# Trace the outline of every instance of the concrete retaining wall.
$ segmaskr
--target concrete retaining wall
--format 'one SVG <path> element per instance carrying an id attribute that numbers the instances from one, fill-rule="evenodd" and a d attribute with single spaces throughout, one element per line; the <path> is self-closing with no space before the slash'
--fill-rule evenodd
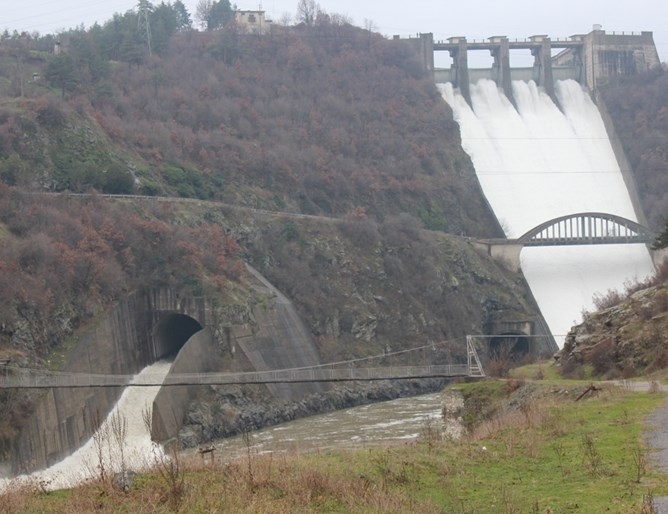
<path id="1" fill-rule="evenodd" d="M 311 335 L 307 330 L 291 302 L 256 270 L 247 265 L 247 269 L 259 282 L 257 288 L 269 299 L 265 307 L 257 306 L 254 310 L 255 330 L 244 337 L 235 336 L 237 343 L 255 370 L 285 369 L 316 366 L 321 362 Z M 299 400 L 310 394 L 325 391 L 329 385 L 322 383 L 279 383 L 266 385 L 274 398 L 281 401 Z"/>
<path id="2" fill-rule="evenodd" d="M 152 439 L 161 442 L 165 441 L 176 436 L 181 428 L 183 419 L 188 407 L 196 395 L 198 386 L 170 386 L 161 388 L 153 403 L 152 410 Z M 210 329 L 205 328 L 191 337 L 183 347 L 177 356 L 171 368 L 169 373 L 193 373 L 214 371 L 216 367 L 217 352 Z"/>
<path id="3" fill-rule="evenodd" d="M 71 453 L 89 439 L 121 395 L 121 388 L 86 388 L 82 389 L 52 389 L 45 392 L 35 406 L 35 411 L 16 442 L 12 457 L 12 466 L 15 472 L 24 472 L 42 468 L 57 462 Z M 149 340 L 149 329 L 144 297 L 134 296 L 114 308 L 98 325 L 82 336 L 69 356 L 65 371 L 113 374 L 134 374 L 152 360 L 153 354 Z"/>
<path id="4" fill-rule="evenodd" d="M 211 302 L 200 299 L 181 299 L 171 290 L 161 290 L 143 294 L 136 294 L 119 303 L 94 327 L 80 337 L 73 350 L 69 352 L 68 361 L 62 370 L 81 373 L 91 373 L 133 375 L 166 354 L 173 343 L 166 343 L 164 337 L 160 337 L 158 328 L 176 313 L 186 314 L 192 313 L 204 319 L 214 319 L 206 314 L 213 309 Z M 84 388 L 80 389 L 54 389 L 46 391 L 35 403 L 35 410 L 15 442 L 11 457 L 13 471 L 17 473 L 28 472 L 46 467 L 66 457 L 88 440 L 113 407 L 122 392 L 122 388 Z"/>
<path id="5" fill-rule="evenodd" d="M 623 179 L 629 194 L 637 220 L 641 225 L 648 226 L 647 220 L 642 207 L 635 180 L 634 173 L 626 156 L 620 140 L 606 106 L 600 95 L 595 91 L 594 96 L 600 114 L 605 126 L 611 146 L 622 174 Z"/>

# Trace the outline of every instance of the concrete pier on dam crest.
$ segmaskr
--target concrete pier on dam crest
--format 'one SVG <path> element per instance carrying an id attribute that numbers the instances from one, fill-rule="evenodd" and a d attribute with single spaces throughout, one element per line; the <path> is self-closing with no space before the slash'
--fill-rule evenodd
<path id="1" fill-rule="evenodd" d="M 405 40 L 418 48 L 425 68 L 433 72 L 435 80 L 440 83 L 450 82 L 461 91 L 463 97 L 471 104 L 469 85 L 482 78 L 494 80 L 512 102 L 512 80 L 532 80 L 554 99 L 554 80 L 575 79 L 593 92 L 601 80 L 620 75 L 632 75 L 650 70 L 660 64 L 652 32 L 646 31 L 638 33 L 607 33 L 596 24 L 588 34 L 579 34 L 564 38 L 553 39 L 546 35 L 534 35 L 522 40 L 512 40 L 505 36 L 492 36 L 484 40 L 470 40 L 462 36 L 453 36 L 444 41 L 434 41 L 432 32 L 421 34 L 416 38 Z M 491 68 L 475 69 L 469 67 L 469 52 L 488 51 L 494 60 Z M 534 61 L 532 67 L 512 68 L 510 60 L 511 50 L 529 51 Z M 452 60 L 450 69 L 436 69 L 434 63 L 435 52 L 448 52 Z M 553 56 L 553 50 L 559 51 Z"/>

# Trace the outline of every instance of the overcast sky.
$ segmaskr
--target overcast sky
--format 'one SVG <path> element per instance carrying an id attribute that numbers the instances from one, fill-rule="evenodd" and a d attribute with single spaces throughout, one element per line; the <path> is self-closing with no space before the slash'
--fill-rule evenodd
<path id="1" fill-rule="evenodd" d="M 422 32 L 432 32 L 438 41 L 453 36 L 465 36 L 470 39 L 483 39 L 497 34 L 522 39 L 532 35 L 545 34 L 554 39 L 590 32 L 594 24 L 599 24 L 608 32 L 629 32 L 652 31 L 661 62 L 668 62 L 668 0 L 562 0 L 554 2 L 539 2 L 524 0 L 464 0 L 447 2 L 443 0 L 321 0 L 317 3 L 327 12 L 347 15 L 358 26 L 365 26 L 366 19 L 371 21 L 376 31 L 388 36 L 397 34 L 406 37 Z M 122 13 L 137 6 L 137 0 L 0 0 L 0 30 L 37 31 L 44 34 L 81 25 L 89 27 L 96 21 L 102 24 L 116 12 Z M 286 14 L 294 17 L 299 0 L 236 0 L 237 8 L 247 10 L 263 8 L 272 19 L 279 20 Z M 182 0 L 193 16 L 198 0 Z"/>

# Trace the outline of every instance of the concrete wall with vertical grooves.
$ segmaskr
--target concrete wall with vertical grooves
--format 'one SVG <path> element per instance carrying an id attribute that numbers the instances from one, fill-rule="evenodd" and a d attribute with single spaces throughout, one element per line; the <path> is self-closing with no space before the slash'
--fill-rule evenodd
<path id="1" fill-rule="evenodd" d="M 197 299 L 182 300 L 172 290 L 159 290 L 144 294 L 135 294 L 118 303 L 98 324 L 81 336 L 68 356 L 68 361 L 63 370 L 72 372 L 133 375 L 147 365 L 156 361 L 164 352 L 163 343 L 155 337 L 155 328 L 165 318 L 175 313 L 194 314 L 206 319 L 205 311 L 212 308 L 209 301 Z M 13 471 L 17 473 L 28 472 L 46 467 L 63 459 L 86 442 L 113 407 L 122 392 L 122 388 L 83 388 L 79 389 L 56 389 L 45 391 L 35 403 L 35 411 L 15 441 L 11 457 Z"/>
<path id="2" fill-rule="evenodd" d="M 152 410 L 152 421 L 151 430 L 152 440 L 163 442 L 177 436 L 189 406 L 195 397 L 199 386 L 168 386 L 161 388 L 153 403 Z M 170 373 L 188 373 L 207 372 L 215 370 L 216 350 L 211 331 L 206 327 L 190 338 L 180 351 L 170 369 Z"/>
<path id="3" fill-rule="evenodd" d="M 46 467 L 64 458 L 88 440 L 116 402 L 122 392 L 121 388 L 85 388 L 81 389 L 53 389 L 46 391 L 36 403 L 34 412 L 15 443 L 12 456 L 12 466 L 15 472 L 27 472 Z M 134 374 L 152 360 L 153 354 L 148 336 L 149 330 L 144 296 L 138 295 L 129 298 L 115 307 L 93 328 L 82 336 L 69 354 L 65 371 L 89 373 Z"/>

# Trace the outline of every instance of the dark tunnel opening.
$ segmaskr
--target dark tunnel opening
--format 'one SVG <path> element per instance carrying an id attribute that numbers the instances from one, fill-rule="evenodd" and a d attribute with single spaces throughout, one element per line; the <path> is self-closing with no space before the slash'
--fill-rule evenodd
<path id="1" fill-rule="evenodd" d="M 190 316 L 175 313 L 164 317 L 158 324 L 155 331 L 156 351 L 156 359 L 160 359 L 168 357 L 174 357 L 191 337 L 203 328 L 199 322 Z"/>
<path id="2" fill-rule="evenodd" d="M 518 333 L 505 333 L 492 337 L 489 346 L 489 352 L 491 360 L 506 360 L 519 361 L 531 353 L 530 338 L 526 334 Z"/>

